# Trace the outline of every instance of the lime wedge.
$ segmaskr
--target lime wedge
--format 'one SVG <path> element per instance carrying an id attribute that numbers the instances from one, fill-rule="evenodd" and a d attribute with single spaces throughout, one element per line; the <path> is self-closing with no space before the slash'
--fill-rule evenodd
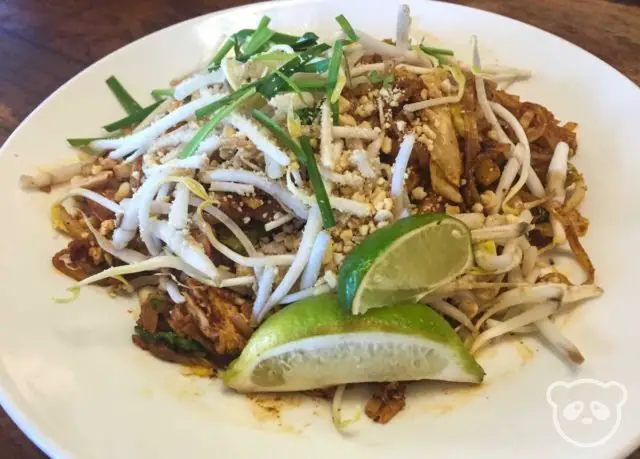
<path id="1" fill-rule="evenodd" d="M 461 221 L 443 214 L 434 213 L 405 218 L 378 230 L 367 238 L 353 250 L 345 260 L 340 270 L 338 284 L 339 303 L 354 314 L 361 314 L 370 309 L 406 302 L 416 302 L 424 295 L 453 280 L 461 274 L 470 266 L 472 259 L 471 237 L 468 229 Z"/>
<path id="2" fill-rule="evenodd" d="M 421 304 L 404 304 L 373 310 L 356 317 L 339 306 L 335 295 L 328 294 L 306 299 L 286 307 L 269 318 L 254 334 L 238 359 L 233 362 L 223 378 L 225 385 L 241 392 L 299 391 L 350 383 L 430 379 L 479 383 L 483 379 L 484 371 L 468 352 L 450 325 L 429 307 Z"/>

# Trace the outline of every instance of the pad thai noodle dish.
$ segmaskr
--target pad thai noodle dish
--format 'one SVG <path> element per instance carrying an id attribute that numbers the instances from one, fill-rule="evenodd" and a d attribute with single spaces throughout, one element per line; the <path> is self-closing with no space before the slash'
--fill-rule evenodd
<path id="1" fill-rule="evenodd" d="M 299 36 L 272 29 L 266 15 L 251 29 L 240 30 L 222 39 L 210 60 L 197 70 L 150 92 L 155 103 L 141 106 L 115 76 L 105 82 L 127 115 L 104 126 L 98 137 L 67 139 L 78 152 L 74 162 L 48 166 L 20 180 L 23 189 L 47 191 L 64 184 L 50 210 L 53 227 L 71 239 L 52 259 L 54 268 L 77 282 L 57 302 L 72 302 L 86 285 L 101 285 L 112 295 L 136 296 L 141 307 L 132 338 L 134 344 L 157 358 L 194 368 L 201 375 L 218 376 L 226 387 L 241 392 L 301 392 L 330 399 L 335 426 L 344 427 L 339 408 L 347 385 L 364 384 L 372 391 L 363 411 L 377 423 L 386 423 L 405 407 L 405 390 L 409 381 L 429 379 L 471 384 L 481 384 L 486 373 L 475 358 L 506 335 L 531 335 L 545 341 L 571 364 L 580 365 L 584 359 L 577 346 L 566 338 L 554 318 L 603 292 L 594 282 L 596 271 L 581 243 L 590 223 L 578 210 L 587 190 L 584 177 L 571 162 L 577 150 L 576 123 L 558 121 L 547 108 L 504 91 L 515 81 L 531 78 L 530 70 L 482 64 L 476 36 L 470 39 L 468 63 L 442 45 L 410 37 L 411 15 L 407 5 L 398 11 L 395 37 L 379 40 L 339 14 L 332 39 L 324 41 L 311 30 Z M 579 276 L 562 271 L 554 256 L 559 249 L 573 257 Z"/>

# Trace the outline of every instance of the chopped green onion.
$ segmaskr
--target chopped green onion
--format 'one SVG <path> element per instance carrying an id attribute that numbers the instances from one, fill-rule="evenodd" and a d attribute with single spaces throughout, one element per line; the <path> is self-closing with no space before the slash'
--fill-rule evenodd
<path id="1" fill-rule="evenodd" d="M 248 91 L 255 87 L 260 80 L 250 83 L 239 88 L 235 92 L 199 109 L 195 112 L 197 120 L 200 120 L 208 116 L 220 108 L 236 100 L 244 95 Z"/>
<path id="2" fill-rule="evenodd" d="M 287 84 L 297 95 L 302 103 L 306 105 L 306 104 L 302 95 L 302 91 L 301 90 L 289 77 L 285 75 L 279 70 L 275 70 L 275 74 L 279 76 L 282 80 L 284 80 Z"/>
<path id="3" fill-rule="evenodd" d="M 128 116 L 107 125 L 102 128 L 108 132 L 113 132 L 130 126 L 139 123 L 151 114 L 163 101 L 158 101 L 134 113 L 133 113 Z"/>
<path id="4" fill-rule="evenodd" d="M 145 342 L 151 344 L 157 343 L 158 344 L 164 345 L 175 351 L 195 352 L 206 353 L 206 349 L 197 341 L 185 338 L 173 332 L 163 332 L 151 333 L 136 325 L 135 329 L 136 335 L 140 337 Z"/>
<path id="5" fill-rule="evenodd" d="M 299 90 L 306 91 L 317 91 L 326 90 L 327 82 L 325 79 L 301 79 L 295 81 L 296 86 L 297 85 Z"/>
<path id="6" fill-rule="evenodd" d="M 297 56 L 284 64 L 278 68 L 280 72 L 288 77 L 301 70 L 304 65 L 310 60 L 329 49 L 329 45 L 321 44 L 312 47 L 302 52 Z M 275 72 L 266 76 L 258 81 L 257 89 L 266 99 L 270 99 L 277 94 L 283 91 L 286 84 Z"/>
<path id="7" fill-rule="evenodd" d="M 174 92 L 174 88 L 168 88 L 166 89 L 155 89 L 151 91 L 151 95 L 155 100 L 160 101 L 173 96 Z"/>
<path id="8" fill-rule="evenodd" d="M 283 44 L 291 46 L 295 51 L 301 51 L 307 48 L 316 44 L 319 38 L 315 33 L 311 32 L 306 32 L 301 36 L 297 36 L 276 32 L 275 32 L 270 41 L 275 44 Z"/>
<path id="9" fill-rule="evenodd" d="M 343 63 L 342 61 L 344 71 L 345 73 L 347 82 L 349 87 L 352 87 L 352 79 L 349 67 L 349 63 L 346 55 L 343 52 Z"/>
<path id="10" fill-rule="evenodd" d="M 394 79 L 393 75 L 382 76 L 378 72 L 374 70 L 368 74 L 368 78 L 373 85 L 377 84 L 382 83 L 384 88 L 388 88 L 391 83 L 392 83 Z"/>
<path id="11" fill-rule="evenodd" d="M 241 96 L 237 98 L 229 104 L 221 108 L 202 126 L 191 140 L 179 154 L 179 158 L 183 159 L 191 156 L 196 152 L 200 144 L 220 122 L 221 122 L 238 106 L 248 98 L 256 93 L 255 88 L 251 88 L 247 91 L 244 91 Z"/>
<path id="12" fill-rule="evenodd" d="M 347 37 L 353 42 L 360 40 L 358 36 L 355 32 L 353 28 L 345 16 L 341 14 L 335 18 L 338 23 Z"/>
<path id="13" fill-rule="evenodd" d="M 235 42 L 234 38 L 230 38 L 225 41 L 221 47 L 214 56 L 210 62 L 207 67 L 209 71 L 213 71 L 218 69 L 220 67 L 221 63 L 224 58 L 234 46 Z"/>
<path id="14" fill-rule="evenodd" d="M 272 52 L 263 54 L 255 55 L 252 58 L 253 61 L 277 61 L 288 60 L 296 56 L 295 54 L 287 53 L 283 51 L 276 51 Z"/>
<path id="15" fill-rule="evenodd" d="M 66 139 L 67 141 L 70 146 L 76 148 L 88 146 L 91 142 L 98 140 L 102 140 L 107 139 L 112 137 L 108 136 L 106 137 L 84 138 L 68 138 Z"/>
<path id="16" fill-rule="evenodd" d="M 432 55 L 442 55 L 453 56 L 454 54 L 453 50 L 434 47 L 423 46 L 421 43 L 420 48 L 424 53 Z"/>
<path id="17" fill-rule="evenodd" d="M 142 109 L 142 108 L 138 103 L 127 91 L 117 79 L 115 76 L 110 76 L 106 81 L 107 86 L 108 86 L 120 104 L 125 110 L 128 114 L 132 114 Z"/>
<path id="18" fill-rule="evenodd" d="M 443 65 L 450 64 L 446 56 L 453 56 L 454 54 L 452 50 L 445 49 L 432 47 L 428 47 L 421 44 L 420 43 L 419 47 L 422 52 L 437 59 L 439 65 Z"/>
<path id="19" fill-rule="evenodd" d="M 299 138 L 300 145 L 306 157 L 306 163 L 303 162 L 307 169 L 308 175 L 313 189 L 316 196 L 316 200 L 322 217 L 324 227 L 328 229 L 332 227 L 336 224 L 329 198 L 317 165 L 309 140 L 306 135 Z"/>
<path id="20" fill-rule="evenodd" d="M 300 144 L 296 143 L 281 127 L 265 114 L 257 110 L 252 110 L 253 117 L 272 133 L 283 145 L 292 151 L 300 163 L 306 167 L 312 187 L 316 196 L 316 200 L 321 212 L 325 228 L 329 228 L 335 225 L 335 221 L 326 190 L 318 169 L 308 138 L 305 136 L 300 136 Z"/>
<path id="21" fill-rule="evenodd" d="M 267 16 L 263 16 L 255 32 L 251 36 L 243 47 L 242 54 L 236 56 L 236 59 L 241 62 L 245 62 L 253 55 L 259 52 L 270 40 L 274 34 L 274 32 L 268 29 L 268 25 L 271 19 Z"/>
<path id="22" fill-rule="evenodd" d="M 320 112 L 320 107 L 304 107 L 297 110 L 296 111 L 297 116 L 299 117 L 302 124 L 309 125 L 313 123 L 318 116 Z"/>
<path id="23" fill-rule="evenodd" d="M 322 73 L 326 72 L 328 68 L 330 63 L 330 59 L 326 58 L 310 63 L 306 64 L 302 67 L 301 72 L 308 73 Z"/>
<path id="24" fill-rule="evenodd" d="M 306 49 L 317 44 L 319 37 L 314 33 L 310 32 L 306 32 L 300 37 L 299 37 L 295 43 L 291 44 L 291 47 L 296 51 L 301 51 Z"/>
<path id="25" fill-rule="evenodd" d="M 330 104 L 332 119 L 334 125 L 338 125 L 339 123 L 339 102 L 335 102 Z"/>
<path id="26" fill-rule="evenodd" d="M 332 94 L 338 82 L 340 64 L 341 64 L 343 45 L 343 40 L 337 40 L 334 45 L 330 62 L 328 69 L 327 81 L 328 81 L 326 93 L 327 94 L 327 98 L 331 99 Z"/>

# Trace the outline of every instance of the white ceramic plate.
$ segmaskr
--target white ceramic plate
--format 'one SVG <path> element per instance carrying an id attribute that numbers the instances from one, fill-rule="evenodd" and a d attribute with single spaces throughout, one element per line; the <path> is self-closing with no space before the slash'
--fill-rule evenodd
<path id="1" fill-rule="evenodd" d="M 0 184 L 4 216 L 0 231 L 0 396 L 2 404 L 27 435 L 52 456 L 75 458 L 198 458 L 315 457 L 350 458 L 358 457 L 513 458 L 623 458 L 640 442 L 640 379 L 638 329 L 640 318 L 637 291 L 640 229 L 637 138 L 640 90 L 612 68 L 586 52 L 554 36 L 518 22 L 476 10 L 432 2 L 410 2 L 415 19 L 414 24 L 455 49 L 461 58 L 468 59 L 470 34 L 479 35 L 485 62 L 535 69 L 535 78 L 512 89 L 524 97 L 546 105 L 561 119 L 580 123 L 578 166 L 585 172 L 590 191 L 583 211 L 593 222 L 585 244 L 595 263 L 606 296 L 579 309 L 565 325 L 565 332 L 586 355 L 586 363 L 577 370 L 569 368 L 535 339 L 509 343 L 482 356 L 490 375 L 482 389 L 455 388 L 426 383 L 413 386 L 406 410 L 387 426 L 378 426 L 363 418 L 346 437 L 338 434 L 331 425 L 327 405 L 308 402 L 282 405 L 279 420 L 243 397 L 222 390 L 218 382 L 182 376 L 178 367 L 161 362 L 131 345 L 134 303 L 109 299 L 102 291 L 87 289 L 76 303 L 61 305 L 52 302 L 52 295 L 61 295 L 71 282 L 51 269 L 50 256 L 67 243 L 52 231 L 48 218 L 51 195 L 22 193 L 18 187 L 18 176 L 35 166 L 73 155 L 64 138 L 99 134 L 96 128 L 122 114 L 103 83 L 113 73 L 138 97 L 195 67 L 208 56 L 222 34 L 255 24 L 263 13 L 272 16 L 274 27 L 296 32 L 337 30 L 332 17 L 343 12 L 355 26 L 382 36 L 394 35 L 397 2 L 384 0 L 362 2 L 333 0 L 258 4 L 194 19 L 151 35 L 107 57 L 66 84 L 36 110 L 3 147 L 0 162 Z M 551 382 L 581 378 L 615 381 L 627 386 L 628 396 L 618 431 L 603 446 L 583 449 L 568 443 L 556 432 L 545 392 Z M 593 388 L 582 396 L 585 403 L 595 399 L 612 407 L 610 419 L 593 423 L 596 437 L 615 425 L 617 415 L 610 392 Z"/>

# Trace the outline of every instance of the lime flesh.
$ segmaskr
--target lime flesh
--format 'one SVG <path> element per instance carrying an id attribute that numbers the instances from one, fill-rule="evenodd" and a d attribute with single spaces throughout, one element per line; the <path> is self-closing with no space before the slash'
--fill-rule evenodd
<path id="1" fill-rule="evenodd" d="M 471 237 L 468 228 L 460 221 L 443 214 L 426 214 L 406 218 L 378 230 L 367 238 L 351 252 L 344 262 L 339 272 L 338 291 L 340 304 L 354 314 L 361 314 L 370 309 L 406 302 L 415 302 L 426 294 L 458 277 L 470 266 L 472 259 Z"/>
<path id="2" fill-rule="evenodd" d="M 233 362 L 223 378 L 225 385 L 242 392 L 299 391 L 350 383 L 430 379 L 477 383 L 482 381 L 485 372 L 470 355 L 450 325 L 441 317 L 427 306 L 419 304 L 401 304 L 391 307 L 372 310 L 362 315 L 354 316 L 339 306 L 335 295 L 328 294 L 310 298 L 286 307 L 269 318 L 254 334 L 238 359 Z"/>

